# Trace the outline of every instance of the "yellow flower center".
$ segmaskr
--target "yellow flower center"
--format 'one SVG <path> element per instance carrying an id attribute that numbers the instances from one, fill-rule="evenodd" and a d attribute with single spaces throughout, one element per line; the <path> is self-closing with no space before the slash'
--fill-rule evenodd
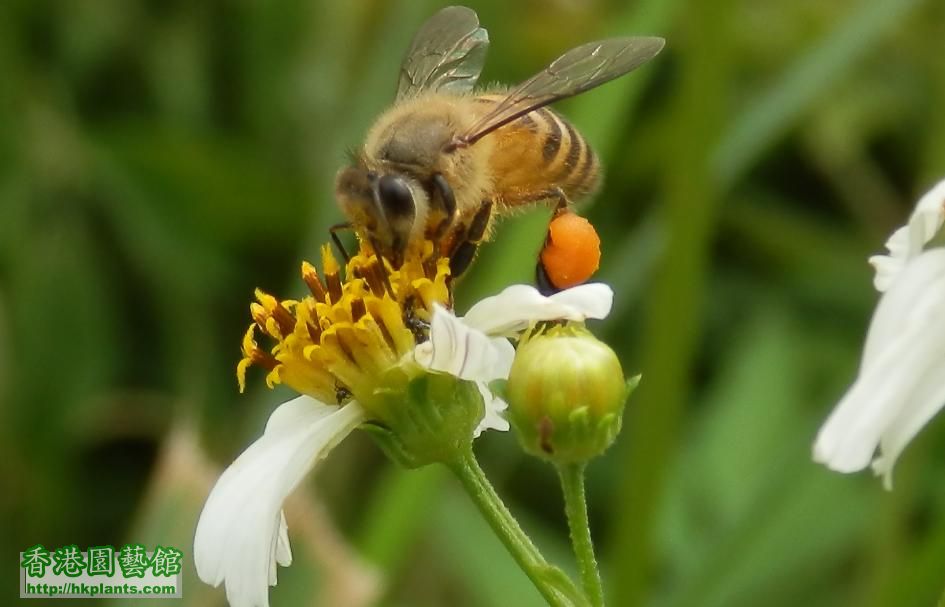
<path id="1" fill-rule="evenodd" d="M 280 300 L 259 290 L 250 308 L 253 320 L 242 341 L 243 358 L 236 367 L 241 393 L 245 388 L 246 370 L 254 364 L 269 370 L 266 380 L 270 388 L 281 383 L 324 402 L 342 404 L 353 396 L 365 404 L 382 384 L 385 376 L 411 354 L 416 344 L 427 339 L 434 302 L 451 308 L 448 259 L 434 256 L 432 243 L 427 242 L 420 255 L 407 260 L 400 268 L 394 268 L 363 247 L 347 264 L 343 276 L 329 244 L 322 247 L 322 278 L 311 264 L 303 262 L 301 275 L 311 294 L 300 300 Z M 270 351 L 260 348 L 255 339 L 258 330 L 276 342 Z"/>

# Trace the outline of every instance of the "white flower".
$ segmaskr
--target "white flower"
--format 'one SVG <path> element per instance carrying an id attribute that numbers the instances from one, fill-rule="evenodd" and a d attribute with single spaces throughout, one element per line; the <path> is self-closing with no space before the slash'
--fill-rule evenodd
<path id="1" fill-rule="evenodd" d="M 891 254 L 870 259 L 877 269 L 876 287 L 884 292 L 875 310 L 866 341 L 858 377 L 823 425 L 814 444 L 814 460 L 840 472 L 855 472 L 871 464 L 875 474 L 884 476 L 884 485 L 890 489 L 893 465 L 907 444 L 945 403 L 945 248 L 922 249 L 942 225 L 945 182 L 941 182 L 920 200 L 907 226 L 896 231 L 886 244 Z"/>
<path id="2" fill-rule="evenodd" d="M 317 462 L 369 417 L 366 410 L 354 400 L 342 406 L 325 404 L 305 395 L 280 405 L 271 416 L 262 437 L 252 444 L 227 468 L 212 489 L 198 521 L 194 542 L 194 560 L 200 579 L 214 586 L 224 583 L 230 607 L 268 607 L 268 587 L 276 584 L 277 565 L 288 566 L 292 559 L 282 504 Z M 606 285 L 582 285 L 547 298 L 541 295 L 534 288 L 518 285 L 477 303 L 462 320 L 442 308 L 436 308 L 431 325 L 430 340 L 417 346 L 412 357 L 425 368 L 478 382 L 487 410 L 475 434 L 487 428 L 506 430 L 510 427 L 500 413 L 507 405 L 488 391 L 487 382 L 507 377 L 515 352 L 507 337 L 539 320 L 601 318 L 611 310 L 612 292 Z"/>

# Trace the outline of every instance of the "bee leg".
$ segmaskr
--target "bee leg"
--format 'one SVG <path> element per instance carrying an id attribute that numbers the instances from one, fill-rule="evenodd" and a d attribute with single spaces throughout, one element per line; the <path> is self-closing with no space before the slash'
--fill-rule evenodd
<path id="1" fill-rule="evenodd" d="M 552 191 L 552 195 L 551 198 L 556 198 L 557 202 L 555 206 L 553 217 L 556 217 L 562 213 L 568 211 L 571 206 L 571 202 L 568 198 L 563 190 L 559 187 L 555 187 Z"/>
<path id="2" fill-rule="evenodd" d="M 462 275 L 468 268 L 471 264 L 475 256 L 478 249 L 478 243 L 465 241 L 455 248 L 453 252 L 450 256 L 450 274 L 452 278 L 456 278 Z"/>
<path id="3" fill-rule="evenodd" d="M 546 296 L 549 296 L 561 291 L 558 287 L 554 286 L 546 270 L 542 261 L 541 254 L 551 243 L 550 224 L 554 219 L 564 213 L 571 212 L 571 203 L 564 192 L 559 186 L 549 192 L 549 199 L 558 199 L 549 222 L 549 229 L 547 233 L 536 263 L 535 276 L 535 284 L 540 293 Z"/>
<path id="4" fill-rule="evenodd" d="M 567 201 L 562 192 L 551 218 L 546 236 L 541 248 L 536 262 L 535 273 L 535 281 L 536 287 L 542 295 L 549 296 L 555 294 L 561 290 L 554 286 L 544 266 L 542 259 L 542 253 L 551 243 L 550 222 L 561 213 L 567 211 Z"/>
<path id="5" fill-rule="evenodd" d="M 546 296 L 550 296 L 562 290 L 553 285 L 540 259 L 540 257 L 536 265 L 535 276 L 535 281 L 536 287 L 541 294 Z"/>
<path id="6" fill-rule="evenodd" d="M 473 218 L 466 233 L 466 239 L 478 243 L 484 238 L 492 213 L 493 205 L 492 201 L 483 201 L 482 205 Z"/>
<path id="7" fill-rule="evenodd" d="M 473 260 L 478 249 L 479 244 L 484 237 L 490 221 L 493 205 L 492 201 L 485 201 L 473 218 L 462 238 L 458 240 L 458 244 L 450 254 L 450 268 L 452 277 L 457 277 L 467 270 Z"/>
<path id="8" fill-rule="evenodd" d="M 439 173 L 435 173 L 432 178 L 432 182 L 435 192 L 439 196 L 433 196 L 431 201 L 445 216 L 443 220 L 437 225 L 430 236 L 434 243 L 438 243 L 449 227 L 453 224 L 456 214 L 456 203 L 454 194 L 451 187 L 444 177 Z"/>
<path id="9" fill-rule="evenodd" d="M 350 256 L 339 237 L 338 232 L 344 230 L 351 230 L 354 226 L 349 222 L 334 225 L 329 228 L 330 236 L 335 246 L 343 258 L 346 266 L 350 261 Z M 387 270 L 382 257 L 377 256 L 378 264 L 378 271 L 387 292 L 393 297 L 393 290 L 389 278 Z M 375 240 L 370 239 L 371 246 L 374 251 L 379 251 Z"/>
<path id="10" fill-rule="evenodd" d="M 344 230 L 350 230 L 354 228 L 350 222 L 346 222 L 344 223 L 336 224 L 328 228 L 329 230 L 330 236 L 335 246 L 344 260 L 346 265 L 350 260 L 350 256 L 347 251 L 338 235 L 338 232 Z"/>

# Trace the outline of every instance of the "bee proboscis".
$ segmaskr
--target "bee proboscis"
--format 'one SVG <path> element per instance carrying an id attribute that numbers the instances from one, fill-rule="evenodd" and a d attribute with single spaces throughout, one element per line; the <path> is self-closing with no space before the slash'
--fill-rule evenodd
<path id="1" fill-rule="evenodd" d="M 483 66 L 489 40 L 474 10 L 456 6 L 442 9 L 423 25 L 415 36 L 402 65 L 395 103 L 377 119 L 350 165 L 340 170 L 336 183 L 337 199 L 351 226 L 380 255 L 397 264 L 420 243 L 430 239 L 450 261 L 452 276 L 459 276 L 473 260 L 479 243 L 488 237 L 494 215 L 530 204 L 553 203 L 562 209 L 594 192 L 599 182 L 601 164 L 589 144 L 569 122 L 545 106 L 555 101 L 577 95 L 633 70 L 655 56 L 665 43 L 657 37 L 622 37 L 588 43 L 569 50 L 536 75 L 508 90 L 473 91 Z"/>

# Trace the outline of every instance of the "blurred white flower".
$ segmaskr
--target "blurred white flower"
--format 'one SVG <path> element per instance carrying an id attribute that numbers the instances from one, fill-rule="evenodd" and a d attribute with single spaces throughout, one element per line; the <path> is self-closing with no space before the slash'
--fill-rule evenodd
<path id="1" fill-rule="evenodd" d="M 341 406 L 326 404 L 306 394 L 281 405 L 272 413 L 262 437 L 249 446 L 224 472 L 211 491 L 197 525 L 194 542 L 194 560 L 200 580 L 215 586 L 224 583 L 230 607 L 268 607 L 268 587 L 277 584 L 277 565 L 288 566 L 292 560 L 282 503 L 317 463 L 371 415 L 354 399 Z M 612 291 L 604 284 L 578 286 L 547 298 L 534 288 L 517 284 L 473 306 L 465 318 L 458 318 L 439 305 L 435 306 L 429 340 L 418 345 L 409 356 L 424 368 L 476 382 L 484 398 L 485 415 L 475 432 L 476 437 L 485 429 L 509 430 L 509 424 L 501 415 L 507 403 L 492 395 L 487 386 L 489 381 L 507 378 L 515 350 L 507 338 L 540 320 L 602 318 L 611 310 Z"/>
<path id="2" fill-rule="evenodd" d="M 907 444 L 945 404 L 945 248 L 922 249 L 939 231 L 945 217 L 945 184 L 943 180 L 920 200 L 907 225 L 896 231 L 886 244 L 891 254 L 870 258 L 877 271 L 875 281 L 877 289 L 884 292 L 874 313 L 868 333 L 858 377 L 823 425 L 814 444 L 814 460 L 840 472 L 855 472 L 871 464 L 875 474 L 884 476 L 884 485 L 890 489 L 893 465 Z"/>

